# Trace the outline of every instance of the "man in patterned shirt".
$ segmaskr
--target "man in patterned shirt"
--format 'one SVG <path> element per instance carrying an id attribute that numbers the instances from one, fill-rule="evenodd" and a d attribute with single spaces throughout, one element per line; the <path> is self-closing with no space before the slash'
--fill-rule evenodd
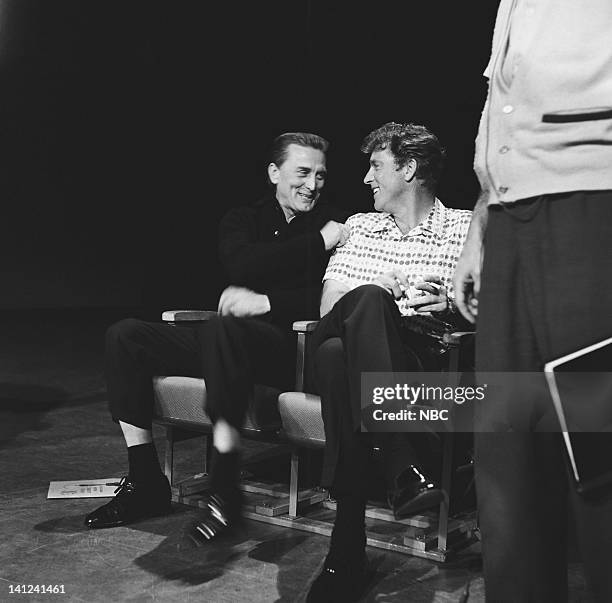
<path id="1" fill-rule="evenodd" d="M 360 432 L 361 417 L 360 384 L 362 372 L 414 371 L 438 368 L 440 359 L 427 351 L 425 337 L 412 334 L 408 342 L 401 326 L 401 316 L 428 313 L 448 321 L 461 320 L 453 302 L 452 276 L 466 236 L 471 216 L 471 211 L 446 208 L 434 195 L 443 164 L 444 151 L 435 135 L 421 125 L 388 123 L 368 135 L 362 145 L 362 151 L 370 155 L 370 166 L 363 182 L 373 190 L 375 212 L 357 214 L 346 220 L 351 232 L 348 241 L 332 255 L 326 271 L 321 301 L 321 320 L 313 336 L 315 384 L 321 398 L 326 437 L 326 445 L 322 481 L 337 501 L 337 511 L 330 549 L 323 570 L 311 587 L 308 601 L 350 600 L 359 596 L 365 581 L 365 506 L 367 498 L 367 470 L 371 465 L 372 440 Z M 443 496 L 433 481 L 426 477 L 405 434 L 384 434 L 381 440 L 387 484 L 393 484 L 388 502 L 398 517 L 438 504 Z M 411 442 L 432 437 L 424 433 L 410 435 Z"/>

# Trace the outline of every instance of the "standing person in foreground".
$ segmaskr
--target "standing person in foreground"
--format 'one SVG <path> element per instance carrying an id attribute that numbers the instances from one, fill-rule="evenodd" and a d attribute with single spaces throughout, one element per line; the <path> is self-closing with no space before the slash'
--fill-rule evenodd
<path id="1" fill-rule="evenodd" d="M 321 396 L 326 438 L 322 483 L 337 501 L 337 512 L 329 551 L 322 571 L 313 584 L 308 597 L 309 602 L 354 600 L 361 594 L 366 582 L 365 535 L 365 508 L 371 474 L 372 434 L 361 433 L 361 374 L 366 371 L 389 372 L 439 370 L 443 358 L 429 349 L 430 339 L 404 330 L 401 317 L 415 313 L 430 313 L 451 322 L 460 317 L 453 306 L 451 278 L 468 229 L 471 211 L 446 208 L 434 194 L 443 167 L 444 151 L 436 136 L 422 125 L 389 123 L 368 134 L 362 145 L 362 151 L 370 156 L 370 166 L 363 182 L 373 190 L 375 212 L 357 214 L 346 220 L 350 230 L 349 240 L 332 257 L 326 271 L 321 302 L 321 320 L 311 338 L 311 349 L 314 353 L 316 387 Z M 421 465 L 412 444 L 433 434 L 375 434 L 383 452 L 389 503 L 397 519 L 440 503 L 443 494 Z"/>
<path id="2" fill-rule="evenodd" d="M 240 430 L 254 382 L 286 388 L 291 385 L 294 372 L 295 345 L 290 326 L 293 320 L 316 316 L 322 278 L 330 251 L 345 238 L 345 226 L 336 221 L 344 213 L 326 204 L 318 205 L 320 193 L 325 181 L 327 141 L 314 134 L 290 133 L 279 136 L 273 143 L 268 175 L 275 192 L 256 204 L 230 210 L 220 223 L 220 258 L 232 284 L 220 296 L 219 315 L 196 329 L 182 328 L 130 319 L 119 322 L 108 330 L 106 342 L 106 374 L 111 416 L 120 426 L 127 446 L 129 471 L 114 499 L 88 515 L 84 523 L 91 528 L 114 527 L 170 511 L 170 487 L 161 470 L 152 439 L 151 427 L 153 404 L 152 379 L 154 375 L 204 376 L 206 383 L 206 410 L 213 423 L 214 453 L 211 480 L 212 493 L 197 533 L 210 541 L 238 523 L 242 498 L 238 489 Z"/>
<path id="3" fill-rule="evenodd" d="M 489 78 L 489 90 L 476 143 L 475 167 L 482 189 L 454 279 L 458 306 L 466 318 L 477 322 L 476 371 L 542 371 L 544 363 L 612 335 L 612 83 L 612 4 L 607 0 L 502 0 L 498 10 L 491 59 L 484 75 Z M 488 399 L 476 409 L 476 481 L 487 600 L 497 602 L 558 602 L 567 601 L 567 504 L 574 518 L 588 586 L 596 601 L 612 601 L 612 494 L 609 487 L 590 497 L 580 496 L 567 478 L 561 434 L 548 432 L 555 421 L 551 402 L 545 395 Z M 585 434 L 593 443 L 609 434 Z"/>

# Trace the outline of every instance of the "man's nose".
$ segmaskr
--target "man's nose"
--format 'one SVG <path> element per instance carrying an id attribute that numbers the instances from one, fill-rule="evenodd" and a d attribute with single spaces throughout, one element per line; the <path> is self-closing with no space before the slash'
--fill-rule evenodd
<path id="1" fill-rule="evenodd" d="M 373 180 L 373 171 L 372 167 L 370 167 L 365 176 L 363 182 L 366 184 L 370 184 Z"/>
<path id="2" fill-rule="evenodd" d="M 309 190 L 314 191 L 316 188 L 316 177 L 314 174 L 310 174 L 307 178 L 305 182 L 306 185 Z"/>

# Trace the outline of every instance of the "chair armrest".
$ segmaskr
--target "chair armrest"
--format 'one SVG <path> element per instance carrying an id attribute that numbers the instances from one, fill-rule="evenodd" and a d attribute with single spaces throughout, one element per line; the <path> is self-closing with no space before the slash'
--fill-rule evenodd
<path id="1" fill-rule="evenodd" d="M 195 322 L 208 320 L 217 315 L 217 311 L 203 310 L 171 310 L 162 312 L 162 321 L 167 322 Z"/>
<path id="2" fill-rule="evenodd" d="M 319 321 L 297 321 L 292 324 L 293 331 L 298 332 L 305 333 L 312 332 L 316 327 Z"/>
<path id="3" fill-rule="evenodd" d="M 305 379 L 306 361 L 306 342 L 308 333 L 311 333 L 316 327 L 319 321 L 306 321 L 294 321 L 292 327 L 297 334 L 296 380 L 296 391 L 303 391 Z"/>

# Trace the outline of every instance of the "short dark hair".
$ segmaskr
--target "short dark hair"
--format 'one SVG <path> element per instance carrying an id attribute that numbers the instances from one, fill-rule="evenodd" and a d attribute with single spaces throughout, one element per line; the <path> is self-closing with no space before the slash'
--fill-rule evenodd
<path id="1" fill-rule="evenodd" d="M 326 153 L 329 147 L 329 142 L 320 136 L 310 133 L 291 132 L 289 133 L 283 133 L 274 139 L 270 152 L 270 161 L 280 167 L 286 159 L 289 145 L 294 144 L 304 147 L 308 147 L 316 149 Z"/>
<path id="2" fill-rule="evenodd" d="M 424 126 L 410 123 L 404 123 L 388 122 L 367 135 L 361 144 L 361 151 L 367 154 L 387 148 L 393 155 L 398 168 L 404 167 L 410 159 L 415 159 L 417 163 L 416 178 L 422 181 L 424 186 L 431 192 L 435 192 L 444 164 L 446 152 L 437 137 Z"/>

